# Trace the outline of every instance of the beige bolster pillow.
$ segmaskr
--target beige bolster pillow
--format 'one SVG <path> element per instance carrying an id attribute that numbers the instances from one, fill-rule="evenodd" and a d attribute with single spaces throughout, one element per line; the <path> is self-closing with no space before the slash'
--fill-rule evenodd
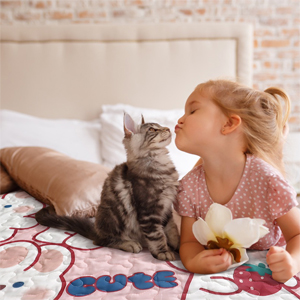
<path id="1" fill-rule="evenodd" d="M 47 148 L 37 147 L 12 147 L 0 149 L 0 156 L 1 164 L 6 169 L 1 171 L 1 176 L 7 172 L 17 185 L 38 200 L 49 205 L 53 205 L 55 210 L 58 215 L 75 215 L 91 217 L 95 215 L 96 210 L 100 202 L 100 198 L 103 184 L 110 169 L 101 165 L 89 162 L 76 160 L 53 150 Z M 5 182 L 1 182 L 1 193 L 5 192 L 5 184 L 10 181 L 6 175 Z M 6 192 L 12 190 L 10 185 L 10 189 L 6 187 Z"/>

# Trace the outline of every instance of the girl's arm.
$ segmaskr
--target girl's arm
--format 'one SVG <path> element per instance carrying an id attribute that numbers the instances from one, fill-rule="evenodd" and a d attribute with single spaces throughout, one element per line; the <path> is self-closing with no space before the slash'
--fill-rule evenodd
<path id="1" fill-rule="evenodd" d="M 267 262 L 272 272 L 272 276 L 274 280 L 281 282 L 285 282 L 288 280 L 300 271 L 300 211 L 298 207 L 294 207 L 287 213 L 281 217 L 276 220 L 281 229 L 285 239 L 287 243 L 286 250 L 280 247 L 272 246 L 267 254 Z"/>
<path id="2" fill-rule="evenodd" d="M 225 271 L 232 263 L 232 259 L 231 254 L 224 249 L 206 250 L 196 239 L 193 234 L 192 230 L 192 226 L 195 221 L 197 221 L 193 218 L 187 217 L 182 217 L 181 228 L 180 252 L 180 257 L 184 266 L 185 266 L 187 270 L 194 273 L 207 274 L 215 273 Z"/>

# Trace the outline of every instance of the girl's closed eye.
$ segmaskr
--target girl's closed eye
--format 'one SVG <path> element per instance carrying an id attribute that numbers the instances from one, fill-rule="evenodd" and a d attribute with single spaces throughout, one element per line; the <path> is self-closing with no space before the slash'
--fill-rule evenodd
<path id="1" fill-rule="evenodd" d="M 190 114 L 193 114 L 200 109 L 200 107 L 199 103 L 193 103 L 189 108 L 188 110 Z"/>

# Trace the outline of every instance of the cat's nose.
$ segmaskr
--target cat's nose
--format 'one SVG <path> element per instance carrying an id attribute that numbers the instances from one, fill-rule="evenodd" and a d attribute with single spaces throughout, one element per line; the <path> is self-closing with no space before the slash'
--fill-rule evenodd
<path id="1" fill-rule="evenodd" d="M 165 127 L 164 130 L 170 132 L 170 129 L 167 127 Z"/>

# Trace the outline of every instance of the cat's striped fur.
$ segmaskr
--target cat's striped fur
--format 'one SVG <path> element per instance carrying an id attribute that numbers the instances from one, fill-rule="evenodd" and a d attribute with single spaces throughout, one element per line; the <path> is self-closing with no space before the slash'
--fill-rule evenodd
<path id="1" fill-rule="evenodd" d="M 152 255 L 156 258 L 162 260 L 175 260 L 174 250 L 179 250 L 179 234 L 172 215 L 172 204 L 176 196 L 178 184 L 178 174 L 169 156 L 166 147 L 171 142 L 171 134 L 169 128 L 163 127 L 156 123 L 145 123 L 142 117 L 142 124 L 137 126 L 128 114 L 124 114 L 124 130 L 125 136 L 123 141 L 127 154 L 127 161 L 115 167 L 109 174 L 104 184 L 101 196 L 101 200 L 94 222 L 86 218 L 57 216 L 49 206 L 36 213 L 36 220 L 43 225 L 73 231 L 93 240 L 96 245 L 111 247 L 134 253 L 140 252 L 143 246 L 147 246 Z"/>

